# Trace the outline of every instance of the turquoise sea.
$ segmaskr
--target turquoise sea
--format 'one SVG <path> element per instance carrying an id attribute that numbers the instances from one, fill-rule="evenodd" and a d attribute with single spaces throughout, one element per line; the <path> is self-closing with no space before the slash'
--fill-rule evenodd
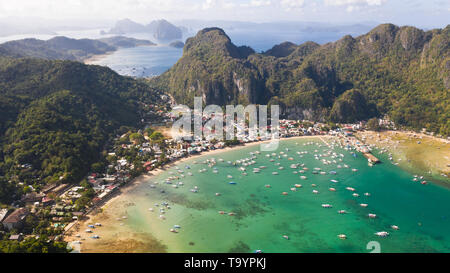
<path id="1" fill-rule="evenodd" d="M 379 244 L 381 252 L 450 252 L 450 189 L 430 183 L 424 185 L 413 181 L 413 175 L 390 163 L 384 156 L 380 156 L 383 163 L 370 168 L 361 153 L 353 157 L 350 151 L 337 147 L 332 150 L 317 139 L 303 138 L 282 141 L 275 156 L 267 157 L 268 151 L 253 155 L 255 164 L 245 167 L 248 175 L 244 176 L 239 164 L 235 165 L 227 163 L 247 158 L 260 149 L 258 145 L 213 155 L 207 155 L 181 163 L 139 185 L 115 201 L 127 205 L 109 212 L 118 217 L 125 215 L 112 227 L 105 226 L 97 231 L 104 240 L 113 240 L 119 233 L 132 235 L 145 234 L 157 239 L 170 252 L 253 252 L 257 250 L 272 253 L 295 252 L 370 252 L 372 248 L 367 244 Z M 387 231 L 389 236 L 382 238 L 373 233 Z M 218 163 L 214 166 L 208 166 L 205 161 L 213 159 Z M 253 168 L 267 166 L 258 173 L 253 173 Z M 347 240 L 338 239 L 338 234 L 346 234 Z M 296 191 L 290 191 L 296 184 L 302 184 Z M 314 168 L 320 168 L 319 174 L 313 174 Z M 329 204 L 333 208 L 323 208 L 322 204 Z M 368 213 L 377 215 L 374 219 L 368 217 Z M 291 164 L 299 164 L 297 169 L 291 168 Z M 346 210 L 347 214 L 339 214 L 338 210 Z M 180 179 L 166 180 L 176 175 Z M 355 191 L 348 191 L 346 187 L 353 187 Z M 398 230 L 393 230 L 392 225 L 399 226 Z M 174 228 L 179 233 L 174 233 L 169 230 Z M 323 164 L 324 159 L 332 164 Z M 304 169 L 304 173 L 295 173 Z M 336 191 L 329 191 L 332 186 Z M 367 208 L 359 205 L 368 204 Z"/>

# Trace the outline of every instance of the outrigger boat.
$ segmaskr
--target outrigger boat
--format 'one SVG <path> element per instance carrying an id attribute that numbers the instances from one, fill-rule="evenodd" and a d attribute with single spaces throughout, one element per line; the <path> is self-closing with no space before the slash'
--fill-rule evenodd
<path id="1" fill-rule="evenodd" d="M 374 234 L 380 237 L 385 237 L 389 236 L 389 233 L 385 231 L 380 231 L 382 232 L 377 232 Z"/>

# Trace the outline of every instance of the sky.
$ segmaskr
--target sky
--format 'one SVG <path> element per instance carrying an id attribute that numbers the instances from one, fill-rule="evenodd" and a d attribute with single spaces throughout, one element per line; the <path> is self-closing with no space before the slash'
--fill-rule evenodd
<path id="1" fill-rule="evenodd" d="M 292 0 L 63 0 L 0 0 L 0 18 L 20 17 L 25 20 L 31 17 L 51 20 L 112 21 L 128 18 L 144 24 L 156 19 L 177 20 L 186 19 L 221 20 L 261 22 L 282 21 L 298 21 L 340 23 L 354 23 L 363 22 L 392 23 L 400 25 L 411 25 L 421 27 L 444 27 L 450 23 L 450 0 Z"/>

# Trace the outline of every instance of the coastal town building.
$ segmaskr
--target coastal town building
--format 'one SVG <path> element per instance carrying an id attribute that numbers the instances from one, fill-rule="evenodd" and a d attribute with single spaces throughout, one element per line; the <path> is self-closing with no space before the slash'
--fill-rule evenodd
<path id="1" fill-rule="evenodd" d="M 27 193 L 20 201 L 26 204 L 32 204 L 36 202 L 40 202 L 46 195 L 42 193 L 32 192 L 31 193 Z"/>
<path id="2" fill-rule="evenodd" d="M 52 184 L 49 184 L 43 187 L 41 191 L 42 193 L 47 194 L 49 193 L 59 185 L 55 183 L 50 183 Z"/>
<path id="3" fill-rule="evenodd" d="M 132 178 L 143 173 L 149 172 L 166 164 L 188 156 L 211 150 L 222 149 L 228 146 L 272 139 L 271 131 L 276 128 L 282 138 L 286 138 L 305 135 L 334 135 L 343 139 L 347 145 L 354 147 L 364 152 L 368 152 L 365 146 L 352 136 L 353 132 L 363 129 L 363 123 L 342 125 L 334 130 L 330 129 L 329 125 L 305 120 L 290 120 L 282 119 L 277 128 L 268 125 L 266 133 L 261 133 L 255 137 L 250 137 L 248 128 L 242 128 L 237 124 L 233 124 L 241 140 L 236 142 L 222 141 L 213 138 L 195 137 L 180 140 L 168 139 L 161 141 L 153 141 L 142 129 L 137 132 L 143 136 L 142 141 L 133 141 L 129 138 L 131 131 L 115 138 L 116 144 L 107 151 L 108 159 L 104 173 L 90 173 L 86 176 L 86 180 L 95 193 L 94 197 L 83 207 L 76 208 L 74 204 L 82 197 L 81 193 L 87 189 L 77 185 L 71 186 L 64 184 L 59 185 L 53 184 L 46 187 L 42 190 L 43 197 L 38 200 L 37 195 L 29 195 L 30 201 L 32 196 L 36 196 L 35 200 L 41 201 L 43 208 L 50 207 L 51 220 L 56 225 L 70 229 L 71 222 L 75 221 L 96 207 L 100 206 L 122 186 L 132 180 Z M 144 160 L 140 161 L 135 160 L 136 155 Z M 207 117 L 202 117 L 203 122 L 207 121 Z"/>
<path id="4" fill-rule="evenodd" d="M 5 209 L 7 208 L 3 209 L 0 209 L 0 226 L 1 226 L 3 221 L 6 217 L 9 211 L 9 209 Z"/>
<path id="5" fill-rule="evenodd" d="M 25 218 L 29 215 L 30 211 L 26 208 L 20 208 L 18 209 L 17 209 L 13 212 L 5 219 L 4 219 L 2 223 L 5 229 L 9 231 L 16 229 L 18 230 L 22 228 Z"/>
<path id="6" fill-rule="evenodd" d="M 15 235 L 11 235 L 8 239 L 14 241 L 19 241 L 19 242 L 23 240 L 24 238 L 25 237 L 21 234 L 13 234 Z"/>

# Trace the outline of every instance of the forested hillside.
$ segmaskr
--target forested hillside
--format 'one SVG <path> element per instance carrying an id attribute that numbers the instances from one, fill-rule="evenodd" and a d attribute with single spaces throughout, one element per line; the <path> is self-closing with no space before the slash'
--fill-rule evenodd
<path id="1" fill-rule="evenodd" d="M 27 57 L 38 58 L 52 60 L 65 60 L 82 61 L 94 55 L 99 55 L 116 50 L 119 48 L 135 47 L 144 45 L 149 46 L 156 45 L 150 41 L 118 36 L 96 40 L 90 39 L 74 39 L 62 36 L 58 36 L 48 40 L 40 40 L 32 38 L 12 41 L 0 44 L 0 56 L 20 58 Z"/>
<path id="2" fill-rule="evenodd" d="M 20 59 L 0 58 L 0 139 L 0 177 L 3 177 L 0 184 L 0 202 L 9 200 L 12 195 L 2 194 L 13 190 L 7 180 L 18 181 L 38 187 L 54 181 L 77 182 L 89 171 L 90 165 L 98 160 L 105 143 L 120 131 L 121 126 L 137 126 L 140 121 L 143 102 L 156 104 L 161 101 L 160 94 L 143 82 L 120 76 L 108 68 L 96 66 L 88 66 L 80 63 L 68 61 L 53 61 L 33 59 Z"/>
<path id="3" fill-rule="evenodd" d="M 153 84 L 172 94 L 179 103 L 192 104 L 194 95 L 203 97 L 205 103 L 222 105 L 232 103 L 278 104 L 282 106 L 284 116 L 288 118 L 303 118 L 322 121 L 351 122 L 387 114 L 398 124 L 417 129 L 426 128 L 430 131 L 450 136 L 450 101 L 449 97 L 450 79 L 450 26 L 425 32 L 413 27 L 400 27 L 389 24 L 384 24 L 359 37 L 346 36 L 336 42 L 320 45 L 310 42 L 300 45 L 289 43 L 283 43 L 264 53 L 258 54 L 249 48 L 235 46 L 223 30 L 216 28 L 204 29 L 185 43 L 183 56 L 168 72 L 153 80 Z"/>

